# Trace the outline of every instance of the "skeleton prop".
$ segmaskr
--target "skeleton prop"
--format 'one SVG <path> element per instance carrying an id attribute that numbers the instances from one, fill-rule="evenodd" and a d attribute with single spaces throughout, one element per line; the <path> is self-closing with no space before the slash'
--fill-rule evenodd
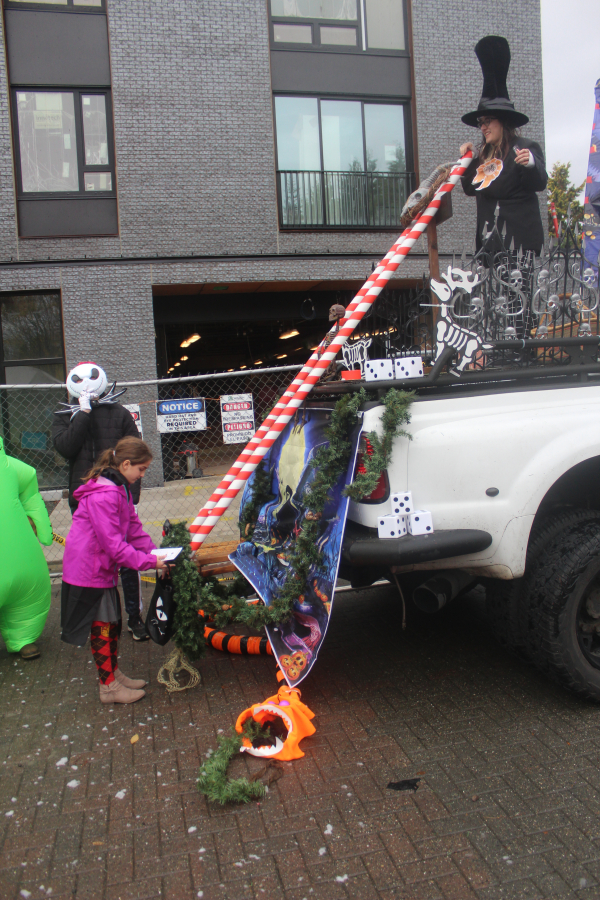
<path id="1" fill-rule="evenodd" d="M 116 382 L 106 391 L 108 383 L 106 374 L 101 367 L 92 362 L 84 362 L 77 365 L 69 372 L 66 383 L 69 395 L 78 399 L 78 404 L 60 402 L 62 409 L 57 410 L 57 414 L 69 414 L 72 418 L 81 410 L 90 410 L 93 406 L 113 404 L 126 392 L 126 388 L 116 392 Z"/>
<path id="2" fill-rule="evenodd" d="M 467 366 L 472 364 L 477 354 L 483 350 L 492 349 L 492 345 L 484 343 L 482 339 L 476 332 L 468 330 L 454 320 L 454 304 L 458 297 L 465 294 L 469 296 L 471 314 L 470 318 L 477 318 L 480 313 L 480 306 L 472 295 L 473 289 L 481 282 L 478 278 L 465 271 L 449 266 L 447 274 L 441 276 L 445 283 L 431 279 L 431 288 L 440 301 L 440 314 L 436 326 L 436 355 L 434 364 L 448 347 L 454 349 L 459 357 L 458 366 L 450 372 L 459 377 Z"/>

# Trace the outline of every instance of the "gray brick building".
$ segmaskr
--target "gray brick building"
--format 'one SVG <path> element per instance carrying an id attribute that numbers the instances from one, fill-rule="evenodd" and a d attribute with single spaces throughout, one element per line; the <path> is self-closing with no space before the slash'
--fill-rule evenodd
<path id="1" fill-rule="evenodd" d="M 281 330 L 299 319 L 303 300 L 318 297 L 316 330 L 325 331 L 323 312 L 330 298 L 349 298 L 397 236 L 397 207 L 409 188 L 441 162 L 457 158 L 459 144 L 475 135 L 459 117 L 478 103 L 482 76 L 472 47 L 483 34 L 505 34 L 513 52 L 508 86 L 516 106 L 531 117 L 524 134 L 544 143 L 539 0 L 502 4 L 489 0 L 327 0 L 171 0 L 62 0 L 54 3 L 3 0 L 4 53 L 0 61 L 0 296 L 8 300 L 26 292 L 59 292 L 66 368 L 91 357 L 105 366 L 110 377 L 127 380 L 163 377 L 173 366 L 181 335 L 211 327 L 176 371 L 194 373 L 254 364 L 262 349 L 252 349 L 227 352 L 226 336 L 240 320 L 262 318 Z M 439 229 L 442 254 L 474 248 L 474 203 L 455 190 L 454 218 Z M 424 240 L 400 269 L 397 287 L 414 283 L 428 267 Z M 343 192 L 354 199 L 368 194 L 379 210 L 343 211 Z M 0 380 L 25 378 L 5 352 Z M 288 361 L 304 361 L 309 338 Z M 349 167 L 344 157 L 363 140 Z M 283 179 L 281 169 L 303 170 Z M 40 158 L 52 172 L 40 175 Z"/>

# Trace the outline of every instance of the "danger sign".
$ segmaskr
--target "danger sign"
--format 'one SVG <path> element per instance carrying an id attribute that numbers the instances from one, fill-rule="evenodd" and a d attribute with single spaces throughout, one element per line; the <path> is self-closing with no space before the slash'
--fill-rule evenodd
<path id="1" fill-rule="evenodd" d="M 253 394 L 224 395 L 220 399 L 223 439 L 224 443 L 244 443 L 254 435 L 255 431 Z"/>

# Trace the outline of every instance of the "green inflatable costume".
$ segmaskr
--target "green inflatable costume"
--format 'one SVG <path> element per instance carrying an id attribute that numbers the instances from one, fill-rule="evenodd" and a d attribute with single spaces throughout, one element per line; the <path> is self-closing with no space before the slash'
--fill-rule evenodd
<path id="1" fill-rule="evenodd" d="M 0 545 L 4 559 L 2 575 L 0 579 L 0 632 L 10 652 L 18 652 L 23 647 L 36 641 L 42 632 L 49 611 L 51 588 L 48 566 L 28 517 L 34 522 L 39 540 L 47 546 L 52 543 L 52 529 L 44 502 L 38 490 L 37 476 L 34 468 L 6 454 L 0 437 Z"/>

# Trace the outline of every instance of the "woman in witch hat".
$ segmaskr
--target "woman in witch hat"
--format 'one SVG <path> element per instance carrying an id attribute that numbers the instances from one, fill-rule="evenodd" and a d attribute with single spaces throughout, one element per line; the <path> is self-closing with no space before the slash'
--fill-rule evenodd
<path id="1" fill-rule="evenodd" d="M 513 240 L 515 250 L 532 251 L 539 255 L 543 245 L 544 235 L 537 193 L 545 189 L 548 180 L 543 152 L 539 144 L 520 136 L 518 128 L 529 121 L 527 116 L 517 111 L 509 97 L 506 82 L 511 57 L 508 43 L 504 37 L 490 35 L 481 39 L 474 48 L 483 72 L 483 87 L 481 99 L 477 109 L 462 116 L 462 122 L 481 130 L 481 144 L 477 150 L 470 141 L 459 148 L 462 157 L 468 148 L 474 151 L 474 157 L 462 180 L 465 194 L 477 197 L 477 223 L 476 246 L 478 251 L 485 243 L 487 234 L 496 224 L 500 233 L 505 229 L 504 246 L 509 249 Z"/>

